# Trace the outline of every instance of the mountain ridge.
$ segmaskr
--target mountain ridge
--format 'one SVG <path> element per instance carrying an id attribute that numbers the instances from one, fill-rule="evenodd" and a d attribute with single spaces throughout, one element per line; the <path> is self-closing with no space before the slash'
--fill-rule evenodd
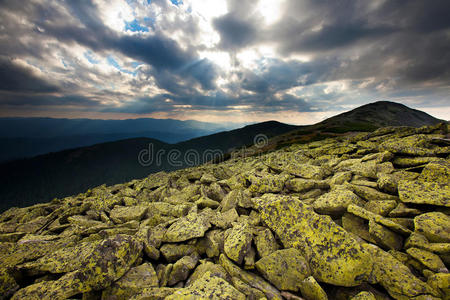
<path id="1" fill-rule="evenodd" d="M 21 160 L 0 165 L 0 179 L 4 184 L 0 188 L 0 196 L 2 209 L 21 203 L 22 205 L 51 200 L 54 197 L 61 197 L 76 193 L 104 183 L 113 184 L 144 177 L 151 173 L 162 171 L 168 171 L 191 166 L 185 159 L 186 153 L 194 153 L 193 161 L 199 164 L 209 160 L 218 161 L 229 158 L 228 152 L 237 149 L 254 145 L 256 136 L 263 137 L 262 144 L 257 147 L 257 151 L 270 151 L 295 143 L 303 143 L 343 134 L 354 131 L 372 131 L 379 127 L 369 123 L 359 122 L 349 122 L 348 114 L 344 113 L 335 117 L 330 118 L 333 122 L 325 120 L 315 125 L 299 126 L 289 125 L 274 121 L 269 121 L 250 125 L 230 131 L 217 133 L 175 144 L 168 144 L 157 140 L 141 138 L 104 143 L 91 146 L 67 150 L 25 160 Z M 154 155 L 160 154 L 161 160 L 159 164 L 144 166 L 137 160 L 143 151 L 148 153 L 150 143 Z M 430 122 L 437 123 L 442 121 L 431 117 Z M 204 155 L 208 151 L 212 151 L 213 157 Z M 65 191 L 65 186 L 71 186 L 70 190 Z M 340 117 L 343 122 L 336 122 Z M 176 157 L 169 157 L 175 152 Z M 70 161 L 66 157 L 73 157 Z"/>

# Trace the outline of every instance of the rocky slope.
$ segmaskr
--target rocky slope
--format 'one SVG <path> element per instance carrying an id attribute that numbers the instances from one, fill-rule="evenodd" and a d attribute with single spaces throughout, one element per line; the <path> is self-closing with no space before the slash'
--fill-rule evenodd
<path id="1" fill-rule="evenodd" d="M 210 164 L 169 173 L 152 174 L 147 178 L 109 187 L 101 186 L 79 195 L 25 208 L 13 208 L 0 215 L 0 298 L 25 299 L 344 299 L 449 299 L 450 229 L 450 145 L 447 124 L 432 127 L 412 128 L 383 128 L 374 132 L 334 138 L 306 144 L 297 144 L 263 155 L 229 160 L 220 164 Z"/>

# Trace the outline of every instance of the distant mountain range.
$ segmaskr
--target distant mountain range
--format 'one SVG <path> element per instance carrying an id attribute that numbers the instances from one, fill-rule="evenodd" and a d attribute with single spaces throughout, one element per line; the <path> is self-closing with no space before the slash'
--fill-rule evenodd
<path id="1" fill-rule="evenodd" d="M 149 118 L 121 120 L 68 119 L 40 118 L 0 118 L 0 158 L 0 162 L 35 156 L 41 154 L 92 145 L 100 143 L 132 138 L 145 137 L 156 139 L 168 143 L 175 143 L 218 132 L 242 127 L 244 124 L 218 124 L 188 120 L 184 121 L 169 119 L 153 119 Z"/>
<path id="2" fill-rule="evenodd" d="M 400 104 L 389 102 L 376 102 L 330 118 L 314 125 L 304 126 L 294 126 L 272 121 L 250 125 L 237 129 L 208 135 L 173 144 L 166 143 L 155 139 L 140 137 L 82 147 L 15 161 L 0 165 L 0 211 L 12 206 L 26 206 L 40 202 L 48 201 L 55 197 L 63 197 L 79 193 L 102 184 L 110 185 L 144 177 L 151 173 L 162 171 L 169 171 L 198 164 L 207 161 L 225 159 L 220 154 L 225 154 L 230 151 L 245 146 L 251 146 L 255 143 L 263 143 L 257 148 L 269 150 L 295 143 L 310 141 L 357 131 L 371 131 L 384 126 L 417 126 L 435 124 L 443 121 L 420 111 L 412 109 Z"/>

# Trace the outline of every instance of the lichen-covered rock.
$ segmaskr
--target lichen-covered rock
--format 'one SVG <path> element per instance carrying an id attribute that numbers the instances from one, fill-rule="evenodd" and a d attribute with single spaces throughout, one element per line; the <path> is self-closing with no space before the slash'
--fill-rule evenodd
<path id="1" fill-rule="evenodd" d="M 190 239 L 204 236 L 205 232 L 209 229 L 211 225 L 208 219 L 205 215 L 201 214 L 197 214 L 193 213 L 195 214 L 190 214 L 184 217 L 180 218 L 169 227 L 165 233 L 162 240 L 165 242 L 180 242 L 185 241 Z"/>
<path id="2" fill-rule="evenodd" d="M 240 280 L 254 288 L 255 288 L 263 292 L 268 299 L 282 299 L 280 292 L 277 289 L 260 277 L 252 273 L 242 270 L 231 261 L 222 253 L 219 258 L 219 262 L 222 266 L 227 272 L 230 276 L 239 278 Z"/>
<path id="3" fill-rule="evenodd" d="M 247 299 L 267 299 L 262 291 L 252 287 L 236 277 L 232 277 L 231 280 L 232 285 L 238 290 L 245 295 Z"/>
<path id="4" fill-rule="evenodd" d="M 177 291 L 171 295 L 164 299 L 170 300 L 181 299 L 215 299 L 242 300 L 246 299 L 244 294 L 243 294 L 226 281 L 220 277 L 214 276 L 209 272 L 206 272 L 201 278 L 197 280 L 190 286 L 186 288 Z"/>
<path id="5" fill-rule="evenodd" d="M 414 218 L 415 231 L 422 234 L 431 242 L 435 242 L 439 243 L 443 242 L 446 243 L 450 243 L 450 217 L 441 212 L 430 212 L 418 216 Z"/>
<path id="6" fill-rule="evenodd" d="M 435 254 L 422 249 L 414 248 L 410 248 L 405 251 L 409 254 L 409 255 L 417 260 L 426 267 L 431 270 L 438 273 L 442 272 L 443 273 L 448 273 L 448 271 L 445 265 L 442 261 L 439 256 Z"/>
<path id="7" fill-rule="evenodd" d="M 372 268 L 372 260 L 370 256 L 353 237 L 342 228 L 334 223 L 329 217 L 316 214 L 311 207 L 290 197 L 271 195 L 265 195 L 261 199 L 259 208 L 262 220 L 278 235 L 286 248 L 297 248 L 302 252 L 309 263 L 314 277 L 321 281 L 332 284 L 346 286 L 358 285 L 369 276 Z"/>
<path id="8" fill-rule="evenodd" d="M 365 210 L 365 209 L 355 205 L 349 205 L 347 209 L 348 212 L 353 214 L 361 218 L 365 219 L 369 221 L 371 220 L 375 222 L 385 226 L 397 233 L 407 236 L 411 233 L 411 231 L 400 224 L 376 214 L 372 213 L 369 211 Z"/>
<path id="9" fill-rule="evenodd" d="M 367 202 L 364 206 L 365 209 L 375 214 L 381 215 L 382 216 L 386 216 L 398 205 L 396 201 L 394 200 L 374 200 Z"/>
<path id="10" fill-rule="evenodd" d="M 263 176 L 258 176 L 252 175 L 248 177 L 251 183 L 249 190 L 253 193 L 277 193 L 282 191 L 284 187 L 286 181 L 288 180 L 289 176 L 285 175 L 276 175 L 266 174 Z"/>
<path id="11" fill-rule="evenodd" d="M 427 283 L 432 287 L 437 290 L 440 290 L 442 295 L 444 299 L 448 299 L 450 296 L 450 273 L 436 273 L 438 274 L 434 274 L 429 277 L 428 278 Z"/>
<path id="12" fill-rule="evenodd" d="M 411 273 L 410 269 L 390 254 L 373 245 L 365 244 L 364 247 L 372 254 L 371 256 L 374 262 L 374 267 L 371 276 L 373 276 L 372 281 L 377 282 L 383 286 L 394 299 L 410 299 L 422 295 L 431 295 L 438 296 L 437 291 L 432 288 Z"/>
<path id="13" fill-rule="evenodd" d="M 199 259 L 198 255 L 192 255 L 190 256 L 185 256 L 180 259 L 175 263 L 174 263 L 171 271 L 169 276 L 168 285 L 172 286 L 181 281 L 185 281 L 188 277 L 191 270 L 195 268 L 197 264 Z"/>
<path id="14" fill-rule="evenodd" d="M 200 261 L 200 264 L 196 267 L 194 271 L 186 282 L 186 287 L 190 286 L 192 284 L 197 280 L 201 278 L 206 272 L 210 272 L 212 276 L 220 277 L 221 278 L 225 280 L 229 281 L 229 276 L 225 270 L 221 265 L 212 263 L 213 262 L 207 261 Z"/>
<path id="15" fill-rule="evenodd" d="M 369 187 L 351 184 L 349 186 L 353 191 L 356 194 L 362 198 L 368 200 L 366 201 L 379 200 L 396 200 L 399 198 L 396 196 L 384 193 L 381 192 L 373 188 Z"/>
<path id="16" fill-rule="evenodd" d="M 133 220 L 140 221 L 146 213 L 148 208 L 144 206 L 136 206 L 128 207 L 116 206 L 111 210 L 110 214 L 110 218 L 117 224 L 125 223 Z"/>
<path id="17" fill-rule="evenodd" d="M 398 203 L 398 205 L 393 210 L 389 212 L 389 217 L 409 217 L 418 215 L 422 213 L 419 209 L 409 207 L 403 203 Z"/>
<path id="18" fill-rule="evenodd" d="M 436 160 L 427 164 L 421 173 L 418 179 L 421 181 L 430 182 L 437 182 L 443 184 L 448 184 L 450 180 L 450 164 L 448 161 L 441 159 L 436 159 Z"/>
<path id="19" fill-rule="evenodd" d="M 276 241 L 275 238 L 272 233 L 269 229 L 265 228 L 265 229 L 258 231 L 256 236 L 254 237 L 254 241 L 259 256 L 262 258 L 278 250 L 279 246 Z"/>
<path id="20" fill-rule="evenodd" d="M 377 245 L 384 249 L 401 250 L 403 246 L 403 237 L 395 233 L 381 225 L 380 225 L 373 220 L 369 220 L 369 232 L 371 236 L 375 241 Z"/>
<path id="21" fill-rule="evenodd" d="M 286 182 L 286 186 L 289 190 L 300 193 L 304 193 L 314 189 L 325 189 L 329 188 L 329 184 L 325 181 L 308 179 L 298 178 L 295 178 L 291 179 Z"/>
<path id="22" fill-rule="evenodd" d="M 15 291 L 19 289 L 19 286 L 16 281 L 14 277 L 12 276 L 8 270 L 0 267 L 0 299 L 6 299 L 12 295 Z"/>
<path id="23" fill-rule="evenodd" d="M 87 292 L 93 290 L 100 290 L 107 287 L 126 273 L 141 254 L 142 248 L 141 244 L 136 242 L 131 236 L 121 236 L 120 235 L 104 241 L 95 248 L 84 260 L 84 264 L 80 269 L 67 273 L 60 278 L 54 281 L 45 281 L 28 286 L 19 290 L 13 295 L 12 299 L 65 299 L 83 292 Z"/>
<path id="24" fill-rule="evenodd" d="M 399 182 L 398 190 L 400 199 L 403 203 L 425 204 L 450 207 L 450 184 L 440 184 L 436 182 L 432 182 L 410 181 L 403 180 Z"/>
<path id="25" fill-rule="evenodd" d="M 198 251 L 195 245 L 185 244 L 177 244 L 173 243 L 175 244 L 165 244 L 161 246 L 160 251 L 163 257 L 169 262 L 173 262 L 177 261 L 181 257 L 190 255 Z"/>
<path id="26" fill-rule="evenodd" d="M 334 215 L 341 215 L 346 212 L 348 205 L 352 204 L 359 205 L 363 205 L 364 202 L 356 195 L 351 191 L 344 189 L 340 189 L 338 190 L 334 190 L 321 196 L 313 203 L 313 207 L 316 212 L 321 214 Z"/>
<path id="27" fill-rule="evenodd" d="M 327 294 L 325 292 L 317 282 L 314 278 L 313 276 L 309 276 L 309 277 L 304 279 L 300 284 L 300 288 L 302 296 L 307 300 L 328 300 Z"/>
<path id="28" fill-rule="evenodd" d="M 106 299 L 117 300 L 121 299 L 126 300 L 132 296 L 140 293 L 142 289 L 152 287 L 159 287 L 158 277 L 153 267 L 150 263 L 145 263 L 143 264 L 132 268 L 123 276 L 117 281 L 109 287 L 102 292 L 102 299 Z"/>
<path id="29" fill-rule="evenodd" d="M 375 296 L 370 292 L 364 291 L 357 294 L 357 295 L 351 298 L 351 300 L 376 300 Z"/>
<path id="30" fill-rule="evenodd" d="M 305 259 L 302 255 L 300 251 L 294 248 L 290 248 L 288 249 L 278 250 L 269 255 L 264 257 L 257 261 L 255 265 L 257 269 L 267 280 L 273 284 L 280 290 L 298 291 L 300 287 L 300 282 L 307 277 L 309 277 L 311 273 L 309 266 Z"/>
<path id="31" fill-rule="evenodd" d="M 241 264 L 245 256 L 250 249 L 251 244 L 253 236 L 252 232 L 248 223 L 244 222 L 245 223 L 235 223 L 234 226 L 225 233 L 224 250 L 225 254 L 236 263 Z"/>

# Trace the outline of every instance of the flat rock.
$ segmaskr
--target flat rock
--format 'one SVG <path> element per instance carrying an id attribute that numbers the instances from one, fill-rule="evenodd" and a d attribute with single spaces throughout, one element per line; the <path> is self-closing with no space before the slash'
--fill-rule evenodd
<path id="1" fill-rule="evenodd" d="M 110 218 L 117 224 L 125 223 L 134 220 L 138 221 L 142 220 L 142 219 L 146 213 L 148 208 L 144 206 L 138 206 L 126 207 L 120 206 L 116 206 L 111 210 L 110 214 Z"/>
<path id="2" fill-rule="evenodd" d="M 180 218 L 171 225 L 166 231 L 162 240 L 165 242 L 180 242 L 199 237 L 203 237 L 205 233 L 211 226 L 211 225 L 206 216 L 201 214 L 190 214 L 186 216 L 181 218 Z"/>
<path id="3" fill-rule="evenodd" d="M 424 235 L 430 242 L 443 243 L 450 243 L 450 217 L 441 212 L 430 212 L 418 216 L 414 218 L 415 231 Z"/>
<path id="4" fill-rule="evenodd" d="M 347 207 L 351 204 L 362 205 L 364 202 L 355 194 L 351 191 L 344 189 L 337 190 L 333 190 L 328 193 L 322 195 L 313 203 L 313 207 L 316 212 L 321 214 L 336 215 L 341 215 L 347 211 Z"/>
<path id="5" fill-rule="evenodd" d="M 450 207 L 450 184 L 441 184 L 436 182 L 432 182 L 412 181 L 401 180 L 398 185 L 398 189 L 400 200 L 405 203 L 421 204 L 425 204 L 441 206 Z"/>

